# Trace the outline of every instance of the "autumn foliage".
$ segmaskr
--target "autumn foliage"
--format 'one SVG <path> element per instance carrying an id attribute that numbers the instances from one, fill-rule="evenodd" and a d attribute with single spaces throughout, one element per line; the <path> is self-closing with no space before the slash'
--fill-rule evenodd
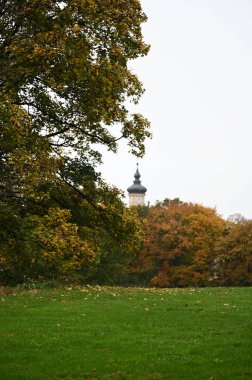
<path id="1" fill-rule="evenodd" d="M 226 233 L 218 243 L 216 253 L 216 268 L 218 275 L 218 279 L 217 283 L 220 285 L 239 285 L 241 286 L 252 285 L 252 221 L 250 220 L 241 219 L 227 224 L 227 229 Z"/>
<path id="2" fill-rule="evenodd" d="M 132 273 L 139 280 L 154 286 L 163 287 L 204 286 L 219 285 L 246 285 L 251 284 L 251 263 L 252 253 L 251 246 L 252 242 L 251 221 L 236 224 L 226 221 L 219 216 L 214 209 L 204 207 L 200 205 L 182 202 L 177 199 L 173 201 L 166 200 L 150 208 L 143 224 L 144 234 L 143 246 L 135 263 L 132 267 Z"/>
<path id="3" fill-rule="evenodd" d="M 132 154 L 141 158 L 145 151 L 145 140 L 150 137 L 149 122 L 142 114 L 132 112 L 126 107 L 129 102 L 136 104 L 144 91 L 141 82 L 128 67 L 129 62 L 148 53 L 149 47 L 143 40 L 141 26 L 147 19 L 138 0 L 78 0 L 60 1 L 44 0 L 18 1 L 7 0 L 0 3 L 0 283 L 15 283 L 28 280 L 70 278 L 74 276 L 83 281 L 118 283 L 143 282 L 160 287 L 251 284 L 251 267 L 252 233 L 251 221 L 235 222 L 226 222 L 213 210 L 202 206 L 167 200 L 152 207 L 139 210 L 128 209 L 124 204 L 122 192 L 104 181 L 98 169 L 102 161 L 100 146 L 113 152 L 117 151 L 118 141 L 124 140 Z"/>
<path id="4" fill-rule="evenodd" d="M 26 1 L 7 0 L 0 2 L 0 282 L 18 282 L 30 278 L 57 278 L 61 275 L 69 276 L 74 272 L 85 278 L 95 271 L 102 259 L 121 251 L 131 254 L 138 248 L 140 238 L 137 218 L 124 205 L 121 192 L 103 180 L 97 168 L 102 161 L 102 155 L 99 150 L 100 146 L 112 151 L 117 152 L 117 141 L 124 139 L 133 155 L 142 156 L 144 152 L 144 140 L 150 136 L 149 123 L 142 114 L 129 112 L 125 104 L 126 98 L 136 104 L 143 92 L 142 84 L 128 67 L 128 61 L 147 54 L 149 47 L 142 39 L 141 24 L 147 20 L 139 1 L 132 0 L 114 1 L 73 0 L 67 1 L 36 0 Z"/>

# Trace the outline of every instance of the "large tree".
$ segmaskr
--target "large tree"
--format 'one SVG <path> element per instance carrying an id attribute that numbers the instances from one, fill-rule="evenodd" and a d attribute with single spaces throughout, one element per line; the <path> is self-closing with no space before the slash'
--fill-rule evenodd
<path id="1" fill-rule="evenodd" d="M 164 287 L 191 286 L 205 286 L 212 283 L 210 278 L 214 277 L 216 254 L 216 243 L 224 235 L 226 222 L 218 215 L 214 209 L 207 208 L 200 205 L 189 203 L 182 203 L 179 199 L 171 200 L 167 200 L 160 202 L 155 206 L 150 208 L 144 226 L 144 242 L 137 261 L 133 270 L 140 278 L 144 279 L 154 286 Z"/>
<path id="2" fill-rule="evenodd" d="M 5 245 L 2 251 L 6 253 L 0 264 L 10 268 L 31 252 L 38 251 L 37 258 L 29 261 L 44 264 L 46 254 L 54 255 L 62 246 L 62 253 L 76 235 L 77 248 L 79 237 L 86 245 L 87 257 L 96 257 L 103 247 L 124 246 L 130 249 L 135 236 L 137 241 L 138 231 L 134 217 L 123 205 L 118 190 L 103 182 L 96 168 L 102 159 L 98 147 L 102 145 L 115 152 L 119 140 L 126 139 L 132 153 L 139 156 L 144 155 L 144 139 L 150 136 L 148 121 L 141 114 L 131 114 L 125 105 L 127 98 L 136 104 L 143 91 L 142 84 L 128 67 L 128 61 L 147 54 L 149 47 L 144 43 L 141 32 L 141 24 L 147 20 L 138 0 L 70 0 L 66 1 L 46 0 L 0 0 L 0 197 L 1 201 L 0 224 L 0 242 Z M 53 232 L 58 232 L 60 242 L 58 247 L 50 245 L 46 238 Z M 60 215 L 61 227 L 52 228 L 55 224 L 55 215 Z M 8 256 L 10 251 L 14 254 L 12 259 Z M 62 214 L 60 210 L 70 211 Z"/>

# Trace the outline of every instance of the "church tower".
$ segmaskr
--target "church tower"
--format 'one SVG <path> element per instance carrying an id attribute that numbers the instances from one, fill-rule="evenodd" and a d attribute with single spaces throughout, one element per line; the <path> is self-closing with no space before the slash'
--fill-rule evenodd
<path id="1" fill-rule="evenodd" d="M 141 206 L 145 204 L 145 194 L 147 190 L 146 187 L 142 186 L 141 184 L 140 177 L 141 177 L 139 172 L 138 169 L 138 163 L 136 172 L 134 176 L 135 180 L 133 181 L 133 185 L 130 186 L 127 190 L 129 194 L 129 206 L 136 206 L 141 205 Z"/>

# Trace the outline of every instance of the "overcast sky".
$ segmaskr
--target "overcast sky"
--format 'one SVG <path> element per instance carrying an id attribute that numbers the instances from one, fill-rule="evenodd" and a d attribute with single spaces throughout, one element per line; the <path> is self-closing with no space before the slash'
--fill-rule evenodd
<path id="1" fill-rule="evenodd" d="M 134 110 L 141 113 L 151 121 L 153 137 L 146 145 L 146 156 L 138 162 L 142 183 L 147 189 L 146 200 L 154 204 L 156 200 L 179 197 L 183 201 L 198 203 L 214 208 L 225 218 L 238 212 L 247 218 L 252 218 L 252 44 L 252 0 L 142 0 L 142 6 L 149 19 L 143 27 L 145 41 L 152 46 L 149 55 L 136 61 L 131 64 L 132 70 L 138 75 L 146 90 L 139 104 Z M 107 181 L 125 191 L 132 183 L 137 161 L 135 157 L 128 154 L 125 147 L 121 145 L 118 154 L 106 153 L 101 171 Z"/>

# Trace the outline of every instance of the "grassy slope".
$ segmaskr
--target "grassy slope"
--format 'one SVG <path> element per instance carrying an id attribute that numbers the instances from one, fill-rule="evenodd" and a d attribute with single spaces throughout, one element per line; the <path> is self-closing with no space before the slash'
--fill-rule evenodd
<path id="1" fill-rule="evenodd" d="M 252 379 L 252 288 L 226 288 L 167 290 L 104 288 L 81 288 L 32 291 L 15 291 L 9 294 L 3 294 L 0 303 L 0 380 L 9 379 L 135 379 L 141 379 L 232 380 Z"/>

